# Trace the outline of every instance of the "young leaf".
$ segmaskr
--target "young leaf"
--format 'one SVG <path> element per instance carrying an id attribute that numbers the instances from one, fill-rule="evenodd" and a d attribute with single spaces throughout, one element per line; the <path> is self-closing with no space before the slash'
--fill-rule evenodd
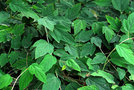
<path id="1" fill-rule="evenodd" d="M 86 26 L 87 24 L 85 20 L 83 20 L 78 19 L 74 21 L 72 25 L 73 27 L 74 25 L 74 35 L 78 34 L 81 30 L 85 30 L 86 28 Z"/>
<path id="2" fill-rule="evenodd" d="M 101 70 L 98 70 L 98 71 L 91 74 L 93 76 L 98 76 L 102 77 L 108 81 L 106 82 L 112 83 L 116 83 L 114 81 L 114 77 L 110 74 Z"/>
<path id="3" fill-rule="evenodd" d="M 29 71 L 32 75 L 35 74 L 35 75 L 38 79 L 44 83 L 46 83 L 46 76 L 44 72 L 40 66 L 36 63 L 32 63 L 34 64 L 30 65 L 28 69 Z"/>
<path id="4" fill-rule="evenodd" d="M 75 70 L 80 72 L 81 71 L 80 66 L 74 61 L 76 60 L 70 59 L 66 61 L 67 66 L 69 66 L 69 67 L 74 69 Z"/>
<path id="5" fill-rule="evenodd" d="M 39 39 L 41 40 L 36 41 L 32 47 L 36 47 L 35 50 L 35 57 L 36 59 L 47 54 L 47 53 L 51 53 L 55 50 L 54 49 L 53 45 L 52 45 L 44 40 L 43 39 Z"/>
<path id="6" fill-rule="evenodd" d="M 31 75 L 31 74 L 27 69 L 27 71 L 23 73 L 19 80 L 19 86 L 20 90 L 24 90 L 29 84 L 32 80 L 33 79 L 33 75 Z"/>
<path id="7" fill-rule="evenodd" d="M 118 53 L 122 58 L 123 56 L 125 60 L 129 62 L 129 63 L 134 65 L 134 55 L 132 54 L 134 54 L 131 49 L 130 50 L 126 44 L 119 44 L 121 45 L 116 45 L 116 49 Z"/>
<path id="8" fill-rule="evenodd" d="M 0 89 L 1 89 L 8 86 L 9 85 L 10 85 L 13 80 L 11 76 L 9 74 L 5 74 L 5 75 L 0 76 Z"/>
<path id="9" fill-rule="evenodd" d="M 47 54 L 44 58 L 39 65 L 40 66 L 42 67 L 44 73 L 50 70 L 55 63 L 56 65 L 57 59 L 55 57 L 49 54 Z"/>

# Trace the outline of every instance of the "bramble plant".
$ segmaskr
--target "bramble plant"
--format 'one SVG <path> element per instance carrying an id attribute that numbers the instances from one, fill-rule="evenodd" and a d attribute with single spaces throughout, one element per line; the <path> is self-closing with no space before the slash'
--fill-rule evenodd
<path id="1" fill-rule="evenodd" d="M 48 90 L 134 90 L 134 24 L 134 0 L 0 0 L 0 90 L 31 90 L 35 89 Z"/>

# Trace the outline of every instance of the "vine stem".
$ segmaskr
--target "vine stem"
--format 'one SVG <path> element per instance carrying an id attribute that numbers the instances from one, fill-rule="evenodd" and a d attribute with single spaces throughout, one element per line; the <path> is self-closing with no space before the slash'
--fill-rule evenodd
<path id="1" fill-rule="evenodd" d="M 105 62 L 102 70 L 104 71 L 104 70 L 106 66 L 110 56 L 116 49 L 115 47 L 109 54 L 106 58 L 106 61 Z M 132 41 L 134 38 L 133 36 L 132 38 L 128 38 L 124 40 L 120 43 L 119 44 L 119 45 L 131 39 Z"/>
<path id="2" fill-rule="evenodd" d="M 16 79 L 13 85 L 11 90 L 13 90 L 17 81 L 20 77 L 22 75 L 28 70 L 28 68 L 24 70 Z"/>

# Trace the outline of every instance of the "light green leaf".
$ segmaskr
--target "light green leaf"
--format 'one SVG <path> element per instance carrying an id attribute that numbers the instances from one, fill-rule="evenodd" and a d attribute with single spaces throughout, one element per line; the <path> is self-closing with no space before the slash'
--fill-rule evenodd
<path id="1" fill-rule="evenodd" d="M 46 27 L 50 30 L 53 31 L 54 29 L 54 25 L 56 25 L 56 23 L 47 17 L 42 18 L 38 19 L 38 24 L 41 25 L 45 26 Z"/>
<path id="2" fill-rule="evenodd" d="M 114 31 L 106 26 L 103 26 L 103 30 L 102 31 L 104 35 L 105 33 L 105 36 L 106 40 L 110 43 L 111 40 L 115 35 Z"/>
<path id="3" fill-rule="evenodd" d="M 0 23 L 1 25 L 4 21 L 8 21 L 7 20 L 10 16 L 7 12 L 1 11 L 0 14 Z"/>
<path id="4" fill-rule="evenodd" d="M 100 48 L 101 48 L 101 46 L 102 40 L 98 37 L 92 37 L 91 40 L 92 45 L 93 43 Z"/>
<path id="5" fill-rule="evenodd" d="M 110 25 L 109 25 L 111 29 L 116 30 L 114 31 L 119 31 L 120 27 L 121 27 L 121 23 L 119 19 L 116 17 L 114 20 L 114 18 L 110 16 L 106 16 L 106 18 L 108 22 Z"/>
<path id="6" fill-rule="evenodd" d="M 0 89 L 1 89 L 8 86 L 9 85 L 10 85 L 13 80 L 11 76 L 9 74 L 5 74 L 5 75 L 0 76 Z"/>
<path id="7" fill-rule="evenodd" d="M 76 60 L 70 59 L 66 61 L 67 66 L 69 66 L 69 67 L 74 69 L 75 70 L 80 72 L 81 71 L 80 66 L 74 61 Z"/>
<path id="8" fill-rule="evenodd" d="M 77 89 L 79 90 L 99 90 L 95 85 L 92 85 L 88 86 L 84 86 Z"/>
<path id="9" fill-rule="evenodd" d="M 53 74 L 48 74 L 47 77 L 47 82 L 44 84 L 43 85 L 42 90 L 59 90 L 61 83 L 61 81 Z"/>
<path id="10" fill-rule="evenodd" d="M 134 86 L 133 85 L 128 83 L 129 84 L 126 84 L 120 88 L 122 88 L 122 90 L 134 90 Z"/>
<path id="11" fill-rule="evenodd" d="M 54 49 L 53 45 L 52 45 L 46 41 L 42 39 L 41 39 L 37 41 L 36 41 L 32 47 L 36 47 L 35 50 L 35 57 L 36 59 L 47 54 L 48 53 L 53 53 Z"/>
<path id="12" fill-rule="evenodd" d="M 47 54 L 47 56 L 46 54 L 44 58 L 39 65 L 40 66 L 42 67 L 44 73 L 45 72 L 46 72 L 50 70 L 55 63 L 56 65 L 57 59 L 55 57 L 49 54 Z"/>
<path id="13" fill-rule="evenodd" d="M 31 74 L 27 69 L 27 71 L 23 73 L 19 79 L 19 86 L 20 90 L 23 90 L 29 85 L 33 78 L 33 74 L 32 76 Z"/>
<path id="14" fill-rule="evenodd" d="M 128 34 L 129 32 L 130 34 L 134 33 L 134 13 L 131 13 L 128 17 L 127 21 L 125 18 L 123 21 L 123 29 L 126 31 L 121 30 L 124 32 Z"/>
<path id="15" fill-rule="evenodd" d="M 8 64 L 9 58 L 8 60 L 8 55 L 6 53 L 2 53 L 0 56 L 0 66 L 3 67 L 7 62 Z"/>
<path id="16" fill-rule="evenodd" d="M 93 76 L 98 76 L 102 77 L 108 81 L 106 82 L 112 83 L 116 83 L 114 81 L 114 77 L 110 74 L 101 70 L 98 70 L 98 71 L 91 74 Z"/>
<path id="17" fill-rule="evenodd" d="M 36 78 L 37 78 L 41 81 L 45 83 L 46 83 L 46 76 L 43 70 L 37 63 L 32 63 L 34 64 L 30 65 L 28 69 L 29 71 L 32 75 L 35 74 Z"/>
<path id="18" fill-rule="evenodd" d="M 121 69 L 122 68 L 117 68 L 117 70 L 120 80 L 122 80 L 125 76 L 126 73 L 125 70 Z"/>
<path id="19" fill-rule="evenodd" d="M 78 34 L 81 30 L 85 30 L 86 28 L 86 26 L 87 24 L 85 20 L 83 20 L 78 19 L 74 21 L 72 25 L 73 27 L 74 25 L 74 35 Z"/>
<path id="20" fill-rule="evenodd" d="M 128 45 L 124 44 L 119 44 L 121 45 L 116 45 L 116 49 L 118 53 L 120 56 L 121 58 L 122 56 L 125 60 L 134 65 L 134 54 L 131 49 L 129 49 Z"/>
<path id="21" fill-rule="evenodd" d="M 129 0 L 112 0 L 113 7 L 117 10 L 119 11 L 123 11 L 128 8 L 129 2 Z"/>

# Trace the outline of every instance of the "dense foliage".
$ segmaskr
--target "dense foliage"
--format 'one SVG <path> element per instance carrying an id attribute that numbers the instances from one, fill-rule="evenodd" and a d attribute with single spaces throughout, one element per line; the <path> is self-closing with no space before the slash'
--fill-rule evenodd
<path id="1" fill-rule="evenodd" d="M 116 90 L 134 90 L 134 27 L 134 1 L 130 0 L 0 0 L 0 89 L 5 90 L 31 90 L 35 89 L 50 90 Z"/>

